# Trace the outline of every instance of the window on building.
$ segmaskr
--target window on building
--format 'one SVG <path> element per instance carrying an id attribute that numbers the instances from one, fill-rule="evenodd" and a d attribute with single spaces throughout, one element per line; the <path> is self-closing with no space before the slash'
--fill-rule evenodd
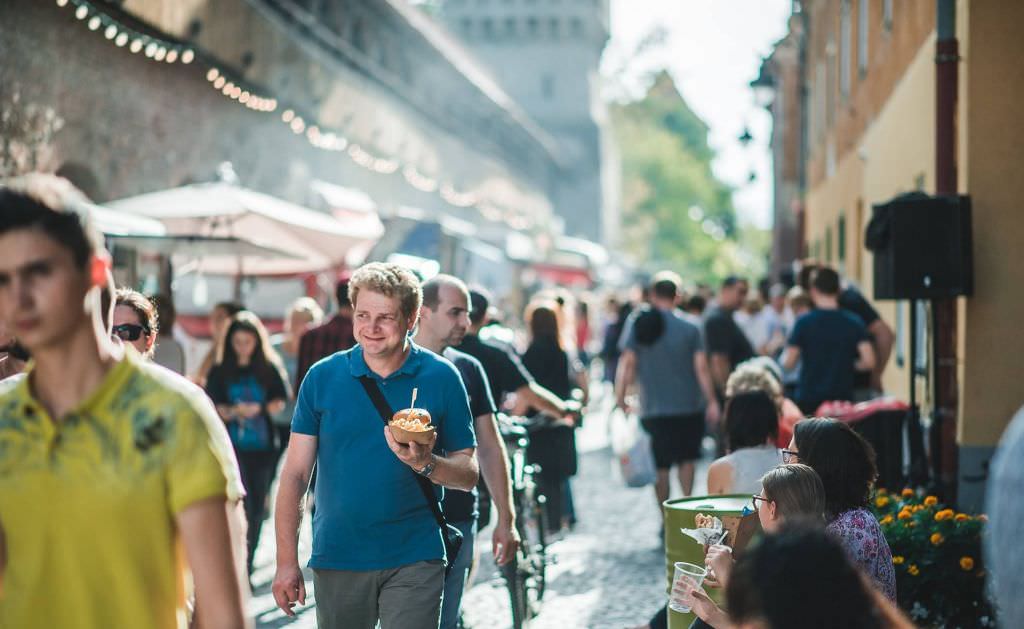
<path id="1" fill-rule="evenodd" d="M 893 0 L 883 0 L 883 24 L 886 31 L 891 30 L 893 22 L 893 18 L 894 4 Z"/>
<path id="2" fill-rule="evenodd" d="M 468 36 L 472 35 L 472 19 L 468 17 L 463 17 L 460 21 L 460 27 L 463 35 Z"/>
<path id="3" fill-rule="evenodd" d="M 549 101 L 554 99 L 555 93 L 555 84 L 554 77 L 550 74 L 544 74 L 541 79 L 541 92 L 544 99 Z"/>
<path id="4" fill-rule="evenodd" d="M 570 21 L 570 32 L 573 37 L 581 37 L 583 34 L 583 24 L 581 19 L 577 17 L 573 17 Z"/>
<path id="5" fill-rule="evenodd" d="M 857 46 L 858 58 L 858 68 L 861 75 L 867 72 L 869 61 L 869 11 L 870 5 L 868 0 L 858 0 L 858 42 Z"/>
<path id="6" fill-rule="evenodd" d="M 548 28 L 549 34 L 552 39 L 558 39 L 560 36 L 560 23 L 558 18 L 553 17 L 548 19 Z"/>
<path id="7" fill-rule="evenodd" d="M 825 234 L 825 260 L 827 264 L 832 264 L 833 260 L 833 246 L 832 231 L 831 227 L 827 227 Z"/>
<path id="8" fill-rule="evenodd" d="M 526 26 L 527 32 L 530 37 L 536 37 L 539 33 L 539 21 L 537 17 L 529 17 L 526 21 Z"/>
<path id="9" fill-rule="evenodd" d="M 826 113 L 828 106 L 828 94 L 827 64 L 820 61 L 816 65 L 815 76 L 814 91 L 815 95 L 814 120 L 814 131 L 813 136 L 817 143 L 821 143 L 825 135 L 825 127 Z"/>
<path id="10" fill-rule="evenodd" d="M 504 28 L 506 37 L 513 38 L 518 35 L 517 30 L 517 20 L 513 17 L 507 17 L 504 21 Z"/>
<path id="11" fill-rule="evenodd" d="M 842 0 L 840 14 L 840 36 L 838 61 L 839 65 L 839 84 L 840 96 L 844 101 L 850 95 L 851 79 L 851 59 L 852 29 L 850 0 Z"/>
<path id="12" fill-rule="evenodd" d="M 824 119 L 824 132 L 831 128 L 834 120 L 835 102 L 837 91 L 837 53 L 835 40 L 830 36 L 828 44 L 826 48 L 827 61 L 825 64 L 825 75 L 824 96 L 825 100 Z"/>
<path id="13" fill-rule="evenodd" d="M 494 37 L 494 24 L 492 18 L 485 18 L 481 21 L 482 33 L 483 37 L 490 39 Z"/>
<path id="14" fill-rule="evenodd" d="M 906 349 L 906 325 L 905 320 L 906 302 L 898 301 L 896 304 L 895 329 L 895 338 L 894 342 L 895 350 L 895 362 L 898 367 L 902 367 L 905 365 Z"/>
<path id="15" fill-rule="evenodd" d="M 845 214 L 840 214 L 837 225 L 837 256 L 840 267 L 845 267 L 846 256 L 846 235 L 847 237 L 846 219 Z M 846 268 L 841 268 L 843 272 Z"/>

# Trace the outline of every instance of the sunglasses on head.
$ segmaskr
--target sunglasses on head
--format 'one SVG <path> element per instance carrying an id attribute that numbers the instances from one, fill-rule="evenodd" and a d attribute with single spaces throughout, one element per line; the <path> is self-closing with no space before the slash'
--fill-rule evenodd
<path id="1" fill-rule="evenodd" d="M 116 337 L 124 341 L 136 341 L 144 334 L 149 335 L 149 330 L 143 326 L 135 324 L 129 324 L 127 323 L 114 326 L 112 330 L 112 336 Z"/>

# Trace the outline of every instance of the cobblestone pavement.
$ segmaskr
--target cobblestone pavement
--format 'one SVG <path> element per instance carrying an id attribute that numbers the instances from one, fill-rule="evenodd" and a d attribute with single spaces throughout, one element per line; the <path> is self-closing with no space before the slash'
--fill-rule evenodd
<path id="1" fill-rule="evenodd" d="M 660 524 L 652 488 L 627 489 L 618 476 L 608 442 L 607 412 L 590 413 L 585 426 L 579 433 L 580 470 L 572 485 L 579 522 L 575 529 L 548 547 L 554 561 L 548 568 L 548 584 L 540 615 L 531 623 L 531 629 L 627 628 L 645 622 L 665 601 L 664 555 L 659 535 Z M 480 568 L 464 599 L 464 619 L 471 628 L 502 629 L 512 626 L 508 594 L 492 560 L 483 552 Z M 315 618 L 311 595 L 294 619 L 286 616 L 275 607 L 268 585 L 273 576 L 273 525 L 270 519 L 264 527 L 253 580 L 256 588 L 251 606 L 259 627 L 314 628 Z M 299 557 L 309 557 L 310 534 L 308 521 L 303 523 Z M 706 486 L 706 461 L 699 466 L 695 487 L 700 491 Z M 478 548 L 489 549 L 490 529 L 480 533 Z M 312 593 L 311 574 L 307 571 L 306 592 Z"/>

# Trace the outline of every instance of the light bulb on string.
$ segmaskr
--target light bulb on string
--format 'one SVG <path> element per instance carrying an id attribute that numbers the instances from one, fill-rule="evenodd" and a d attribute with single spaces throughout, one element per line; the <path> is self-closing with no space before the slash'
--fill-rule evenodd
<path id="1" fill-rule="evenodd" d="M 223 76 L 219 76 L 213 83 L 214 88 L 219 90 L 226 84 L 226 80 Z"/>
<path id="2" fill-rule="evenodd" d="M 194 59 L 194 51 L 191 49 L 187 49 L 182 52 L 181 57 L 181 62 L 184 64 L 190 64 Z"/>
<path id="3" fill-rule="evenodd" d="M 68 4 L 68 0 L 56 0 L 56 3 L 58 7 L 64 7 Z"/>
<path id="4" fill-rule="evenodd" d="M 80 20 L 84 20 L 88 16 L 89 12 L 88 6 L 84 5 L 80 5 L 75 12 L 75 17 Z"/>
<path id="5" fill-rule="evenodd" d="M 215 81 L 219 76 L 219 72 L 217 68 L 211 68 L 207 73 L 206 77 L 209 82 Z"/>
<path id="6" fill-rule="evenodd" d="M 129 39 L 128 34 L 124 32 L 120 32 L 116 37 L 114 41 L 115 45 L 119 47 L 122 47 L 126 45 Z"/>
<path id="7" fill-rule="evenodd" d="M 154 42 L 150 42 L 145 48 L 145 56 L 148 58 L 153 58 L 158 48 L 157 44 Z"/>
<path id="8" fill-rule="evenodd" d="M 166 57 L 167 49 L 161 46 L 156 49 L 156 50 L 153 56 L 153 59 L 158 62 L 163 60 Z"/>
<path id="9" fill-rule="evenodd" d="M 105 30 L 104 35 L 106 39 L 111 40 L 115 38 L 118 34 L 118 29 L 116 25 L 112 24 L 107 26 Z"/>
<path id="10" fill-rule="evenodd" d="M 88 30 L 94 31 L 98 30 L 102 24 L 102 18 L 98 15 L 96 15 L 91 18 L 87 24 Z"/>
<path id="11" fill-rule="evenodd" d="M 176 49 L 172 49 L 167 52 L 166 60 L 167 63 L 174 63 L 178 57 L 178 53 Z"/>
<path id="12" fill-rule="evenodd" d="M 295 117 L 294 111 L 290 109 L 286 109 L 282 114 L 282 121 L 286 123 L 290 123 Z"/>
<path id="13" fill-rule="evenodd" d="M 143 47 L 143 43 L 141 39 L 134 39 L 131 43 L 129 47 L 130 52 L 137 53 L 141 51 Z"/>

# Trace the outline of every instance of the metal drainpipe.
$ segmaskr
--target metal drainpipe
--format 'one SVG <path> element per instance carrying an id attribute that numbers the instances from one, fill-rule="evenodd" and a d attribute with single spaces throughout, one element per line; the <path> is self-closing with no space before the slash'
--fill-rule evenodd
<path id="1" fill-rule="evenodd" d="M 956 442 L 959 388 L 957 373 L 957 308 L 955 299 L 937 299 L 932 301 L 932 311 L 934 335 L 933 356 L 935 403 L 933 429 L 931 435 L 933 467 L 948 499 L 955 501 L 958 471 L 958 450 Z M 959 54 L 956 33 L 956 0 L 937 0 L 936 5 L 936 119 L 935 191 L 937 195 L 955 195 L 958 191 L 958 181 L 956 155 L 956 128 Z"/>

